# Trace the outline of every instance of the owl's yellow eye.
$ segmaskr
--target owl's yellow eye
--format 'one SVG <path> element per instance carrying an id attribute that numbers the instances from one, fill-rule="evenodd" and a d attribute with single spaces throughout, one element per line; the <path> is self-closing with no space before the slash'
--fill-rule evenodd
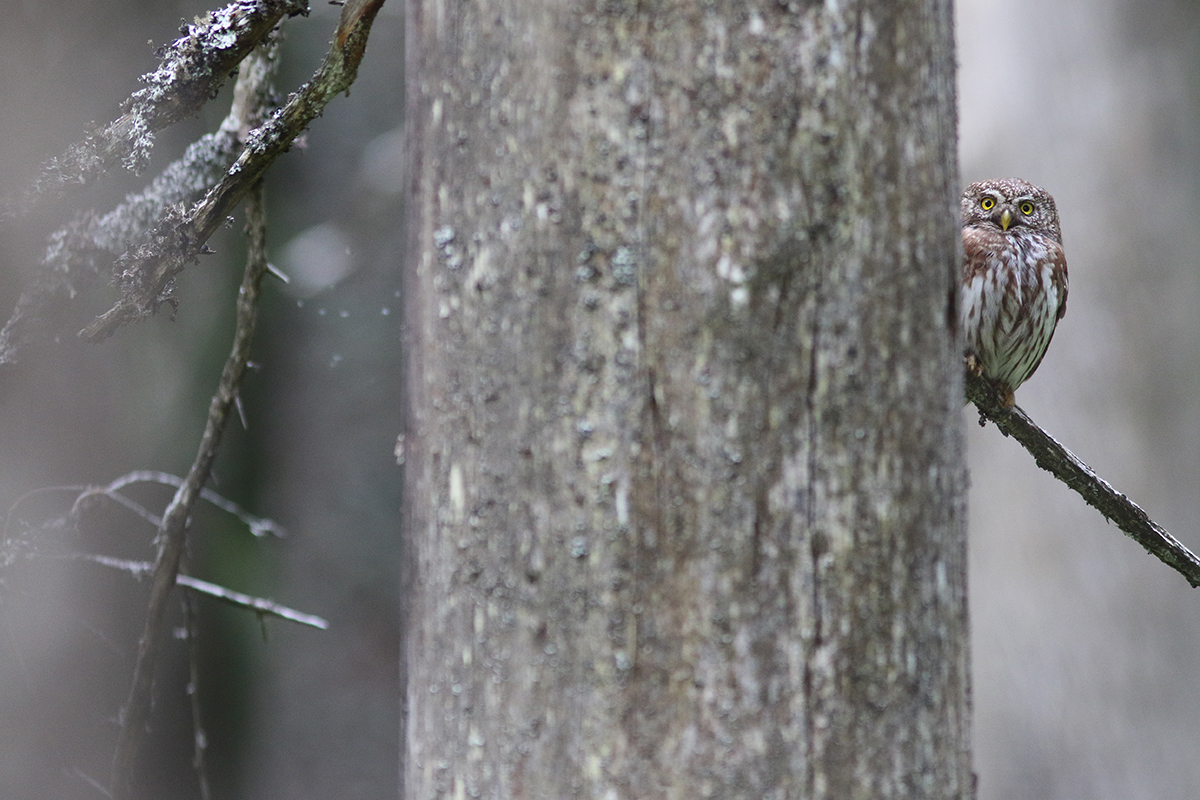
<path id="1" fill-rule="evenodd" d="M 1020 203 L 1019 208 L 1022 214 L 1028 216 L 1032 214 L 1034 210 L 1034 204 L 1029 201 L 1025 201 Z"/>
<path id="2" fill-rule="evenodd" d="M 996 201 L 990 197 L 984 197 L 980 203 L 980 207 L 985 211 L 989 211 L 993 209 Z"/>

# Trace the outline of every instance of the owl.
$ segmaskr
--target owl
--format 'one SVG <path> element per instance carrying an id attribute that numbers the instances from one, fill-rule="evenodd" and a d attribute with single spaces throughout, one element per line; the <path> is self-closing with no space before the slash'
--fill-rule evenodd
<path id="1" fill-rule="evenodd" d="M 1055 200 L 1048 192 L 1024 180 L 1011 178 L 976 182 L 967 187 L 961 198 L 963 261 L 960 320 L 969 369 L 991 381 L 1001 392 L 1005 408 L 1014 405 L 1013 393 L 1038 368 L 1067 305 L 1068 274 Z"/>

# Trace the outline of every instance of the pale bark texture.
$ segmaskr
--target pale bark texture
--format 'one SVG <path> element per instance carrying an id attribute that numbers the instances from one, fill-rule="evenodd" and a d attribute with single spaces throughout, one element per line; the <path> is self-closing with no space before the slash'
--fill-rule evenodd
<path id="1" fill-rule="evenodd" d="M 405 271 L 408 429 L 405 445 L 407 726 L 405 795 L 414 798 L 967 798 L 971 789 L 961 358 L 954 331 L 957 258 L 954 68 L 951 0 L 792 2 L 608 0 L 411 0 L 408 19 L 408 122 L 412 190 Z"/>

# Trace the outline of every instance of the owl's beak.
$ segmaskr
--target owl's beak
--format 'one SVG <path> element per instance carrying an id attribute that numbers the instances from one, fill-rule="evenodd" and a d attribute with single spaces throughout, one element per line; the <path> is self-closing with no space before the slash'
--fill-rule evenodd
<path id="1" fill-rule="evenodd" d="M 1005 208 L 1001 213 L 999 219 L 999 224 L 1003 231 L 1007 231 L 1008 227 L 1011 225 L 1013 217 L 1011 211 Z"/>

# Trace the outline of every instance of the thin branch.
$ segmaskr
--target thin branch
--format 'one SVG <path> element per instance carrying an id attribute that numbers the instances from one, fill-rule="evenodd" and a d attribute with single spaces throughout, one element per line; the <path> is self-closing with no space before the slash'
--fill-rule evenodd
<path id="1" fill-rule="evenodd" d="M 137 514 L 156 526 L 160 525 L 160 519 L 140 505 L 121 494 L 119 490 L 134 483 L 155 483 L 174 487 L 178 489 L 183 487 L 186 480 L 170 473 L 151 470 L 137 470 L 121 476 L 104 486 L 82 488 L 70 511 L 72 518 L 77 518 L 82 504 L 92 497 L 101 496 L 108 498 Z M 284 529 L 277 522 L 251 514 L 232 501 L 207 488 L 201 488 L 200 498 L 234 516 L 246 526 L 255 537 L 271 535 L 281 539 L 285 534 Z"/>
<path id="2" fill-rule="evenodd" d="M 296 610 L 271 600 L 234 591 L 216 584 L 179 573 L 176 578 L 176 584 L 258 614 L 273 616 L 288 621 L 324 630 L 328 630 L 329 622 L 321 617 Z M 75 557 L 125 572 L 140 580 L 153 571 L 155 565 L 150 562 L 124 559 L 94 554 L 83 554 Z"/>
<path id="3" fill-rule="evenodd" d="M 123 257 L 118 281 L 123 293 L 117 304 L 82 330 L 79 335 L 94 342 L 106 338 L 124 324 L 149 316 L 168 298 L 171 284 L 187 264 L 206 252 L 206 243 L 275 159 L 282 155 L 335 96 L 349 89 L 357 74 L 373 20 L 383 0 L 356 0 L 348 19 L 345 10 L 333 44 L 312 79 L 289 97 L 287 104 L 251 134 L 243 152 L 218 185 L 208 192 L 207 196 L 186 214 L 167 214 L 150 241 Z"/>
<path id="4" fill-rule="evenodd" d="M 16 197 L 0 199 L 0 220 L 19 217 L 33 209 L 38 203 L 63 197 L 71 187 L 84 187 L 119 163 L 137 174 L 147 164 L 156 132 L 197 113 L 204 103 L 213 97 L 242 60 L 261 43 L 284 16 L 308 15 L 308 3 L 295 0 L 237 0 L 181 28 L 182 36 L 162 50 L 158 69 L 141 77 L 146 87 L 132 94 L 122 106 L 122 116 L 95 131 L 46 164 L 40 176 Z"/>
<path id="5" fill-rule="evenodd" d="M 237 301 L 237 321 L 233 347 L 222 372 L 218 388 L 211 401 L 208 418 L 197 455 L 186 478 L 164 513 L 157 535 L 159 549 L 152 579 L 147 618 L 139 645 L 130 696 L 124 711 L 113 766 L 112 795 L 119 800 L 130 797 L 138 745 L 151 710 L 153 675 L 163 636 L 163 625 L 171 589 L 175 585 L 186 539 L 186 527 L 192 509 L 210 475 L 233 403 L 246 370 L 256 319 L 256 304 L 266 270 L 265 223 L 262 205 L 262 186 L 258 182 L 247 202 L 247 229 L 250 241 L 246 270 Z"/>
<path id="6" fill-rule="evenodd" d="M 1019 407 L 1004 408 L 998 392 L 985 379 L 967 373 L 967 397 L 979 411 L 981 425 L 990 419 L 1004 435 L 1013 437 L 1033 456 L 1038 466 L 1046 470 L 1075 491 L 1087 502 L 1153 555 L 1180 573 L 1192 587 L 1200 587 L 1200 560 L 1168 532 L 1149 518 L 1146 512 L 1102 479 L 1089 467 L 1032 421 Z"/>
<path id="7" fill-rule="evenodd" d="M 101 782 L 85 773 L 77 767 L 71 769 L 71 774 L 78 778 L 95 790 L 100 797 L 109 798 L 112 797 L 107 788 Z"/>
<path id="8" fill-rule="evenodd" d="M 237 592 L 215 584 L 185 575 L 180 575 L 176 578 L 178 584 L 241 608 L 253 611 L 258 614 L 274 616 L 292 622 L 324 630 L 328 630 L 329 622 L 321 617 L 301 612 L 270 600 Z"/>
<path id="9" fill-rule="evenodd" d="M 92 487 L 84 485 L 65 485 L 59 486 L 40 487 L 26 492 L 17 498 L 8 508 L 2 530 L 0 530 L 0 541 L 12 539 L 14 528 L 14 517 L 21 506 L 29 499 L 43 495 L 59 492 L 70 492 L 77 493 L 89 491 Z M 46 527 L 50 524 L 61 525 L 67 522 L 65 518 L 55 519 L 52 523 L 44 523 L 39 527 Z"/>
<path id="10" fill-rule="evenodd" d="M 184 619 L 184 626 L 189 666 L 189 681 L 187 692 L 189 697 L 193 728 L 193 769 L 196 773 L 201 800 L 211 800 L 211 795 L 206 766 L 207 736 L 203 726 L 202 707 L 200 696 L 200 673 L 197 617 L 194 598 L 190 593 L 184 593 L 182 600 Z"/>

